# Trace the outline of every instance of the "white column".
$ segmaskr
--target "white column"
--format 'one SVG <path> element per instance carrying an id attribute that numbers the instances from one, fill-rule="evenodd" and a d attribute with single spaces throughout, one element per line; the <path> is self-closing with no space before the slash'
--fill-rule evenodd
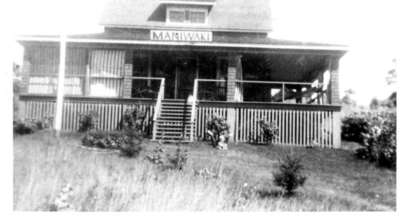
<path id="1" fill-rule="evenodd" d="M 57 84 L 58 84 L 57 90 L 56 107 L 56 112 L 54 124 L 54 128 L 56 131 L 58 136 L 61 129 L 62 123 L 62 118 L 64 90 L 65 67 L 66 55 L 66 40 L 65 35 L 61 35 L 60 42 L 60 59 L 58 75 L 58 80 Z"/>

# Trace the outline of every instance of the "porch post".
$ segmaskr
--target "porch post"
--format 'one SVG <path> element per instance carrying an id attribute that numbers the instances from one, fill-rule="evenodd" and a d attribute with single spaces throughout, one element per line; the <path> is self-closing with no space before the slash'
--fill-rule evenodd
<path id="1" fill-rule="evenodd" d="M 330 104 L 339 105 L 340 105 L 339 88 L 339 57 L 331 57 L 329 62 L 330 80 L 328 88 L 328 101 Z"/>
<path id="2" fill-rule="evenodd" d="M 61 35 L 60 42 L 60 61 L 58 75 L 58 82 L 56 104 L 56 113 L 55 117 L 54 128 L 57 133 L 58 137 L 62 126 L 62 118 L 64 94 L 64 82 L 65 74 L 66 54 L 66 40 L 65 35 Z"/>
<path id="3" fill-rule="evenodd" d="M 328 102 L 331 104 L 336 105 L 340 105 L 339 88 L 339 60 L 340 58 L 335 56 L 330 58 L 329 66 L 330 74 L 330 82 L 328 88 L 329 91 L 328 96 Z M 340 112 L 333 112 L 333 147 L 336 148 L 340 148 L 341 144 L 341 129 Z"/>
<path id="4" fill-rule="evenodd" d="M 22 70 L 21 77 L 20 95 L 22 93 L 28 93 L 30 72 L 32 67 L 32 66 L 28 58 L 28 54 L 26 50 L 25 53 L 22 67 L 21 72 Z M 25 102 L 22 101 L 18 99 L 16 103 L 18 103 L 18 117 L 21 118 L 25 118 Z"/>
<path id="5" fill-rule="evenodd" d="M 25 50 L 23 59 L 23 63 L 21 71 L 22 71 L 21 76 L 21 93 L 28 93 L 29 81 L 30 74 L 32 66 L 32 65 L 29 59 L 30 51 L 29 53 L 26 47 Z"/>
<path id="6" fill-rule="evenodd" d="M 242 77 L 241 55 L 230 55 L 228 59 L 227 89 L 227 101 L 242 101 L 242 94 L 241 89 L 237 89 L 237 86 L 236 81 L 239 77 L 240 80 Z"/>
<path id="7" fill-rule="evenodd" d="M 126 51 L 125 60 L 124 70 L 123 89 L 123 98 L 130 98 L 132 95 L 132 79 L 128 77 L 132 76 L 133 69 L 133 65 L 132 61 L 133 61 L 132 51 L 128 50 L 130 51 Z"/>
<path id="8" fill-rule="evenodd" d="M 242 90 L 237 88 L 237 84 L 236 81 L 239 77 L 241 80 L 242 76 L 241 55 L 230 55 L 228 58 L 227 84 L 227 101 L 231 102 L 238 101 L 242 101 L 241 91 Z M 236 119 L 234 118 L 236 117 L 234 108 L 228 108 L 227 113 L 227 123 L 230 127 L 230 132 L 232 136 L 230 138 L 231 141 L 234 141 L 235 133 L 234 135 L 235 127 L 234 129 Z"/>

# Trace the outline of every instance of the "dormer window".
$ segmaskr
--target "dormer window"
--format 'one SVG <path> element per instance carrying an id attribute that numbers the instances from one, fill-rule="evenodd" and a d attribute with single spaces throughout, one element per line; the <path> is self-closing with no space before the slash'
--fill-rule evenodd
<path id="1" fill-rule="evenodd" d="M 167 24 L 193 24 L 197 25 L 200 24 L 205 24 L 207 23 L 207 19 L 208 11 L 206 8 L 195 8 L 175 7 L 167 7 Z"/>

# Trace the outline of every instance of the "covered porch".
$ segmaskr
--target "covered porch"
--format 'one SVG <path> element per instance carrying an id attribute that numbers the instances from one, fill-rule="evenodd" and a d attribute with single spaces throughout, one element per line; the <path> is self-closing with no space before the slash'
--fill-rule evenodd
<path id="1" fill-rule="evenodd" d="M 289 45 L 253 46 L 237 46 L 208 44 L 198 45 L 189 44 L 137 43 L 131 41 L 82 39 L 70 38 L 66 40 L 65 86 L 62 119 L 62 130 L 76 130 L 78 126 L 78 113 L 96 110 L 100 115 L 100 128 L 106 130 L 115 129 L 124 109 L 136 104 L 146 112 L 146 125 L 148 133 L 158 140 L 157 134 L 161 127 L 160 122 L 165 121 L 163 110 L 167 103 L 175 100 L 186 105 L 182 110 L 182 120 L 171 119 L 175 125 L 183 128 L 182 133 L 170 132 L 188 140 L 205 139 L 205 124 L 210 115 L 217 114 L 226 118 L 231 127 L 232 141 L 245 142 L 261 133 L 257 122 L 262 119 L 275 122 L 279 128 L 279 137 L 274 143 L 303 146 L 316 145 L 327 147 L 338 147 L 340 143 L 338 81 L 338 60 L 344 53 L 343 49 L 328 47 Z M 59 38 L 35 39 L 31 38 L 19 41 L 25 46 L 24 71 L 25 94 L 20 97 L 25 108 L 21 115 L 28 118 L 39 118 L 55 114 L 56 93 L 60 59 Z"/>

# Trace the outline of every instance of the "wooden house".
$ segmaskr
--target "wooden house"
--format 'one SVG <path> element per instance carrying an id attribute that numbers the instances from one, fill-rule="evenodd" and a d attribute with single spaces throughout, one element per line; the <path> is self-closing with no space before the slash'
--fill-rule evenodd
<path id="1" fill-rule="evenodd" d="M 100 121 L 99 129 L 115 130 L 125 108 L 136 106 L 145 111 L 147 132 L 154 139 L 183 139 L 189 141 L 204 139 L 207 119 L 214 114 L 224 117 L 231 127 L 231 141 L 244 142 L 256 138 L 261 132 L 258 121 L 262 119 L 276 123 L 280 135 L 273 143 L 301 146 L 317 145 L 323 147 L 336 148 L 340 146 L 339 93 L 339 61 L 346 51 L 346 47 L 338 45 L 311 43 L 274 39 L 269 37 L 271 30 L 271 13 L 268 0 L 113 0 L 108 3 L 100 22 L 104 27 L 104 33 L 62 36 L 22 36 L 17 39 L 24 47 L 23 78 L 23 93 L 20 97 L 22 107 L 21 116 L 25 118 L 39 118 L 55 115 L 57 98 L 62 98 L 62 118 L 58 121 L 64 131 L 77 131 L 79 114 L 94 110 L 99 113 Z M 58 80 L 64 82 L 58 93 L 63 97 L 56 97 Z"/>

